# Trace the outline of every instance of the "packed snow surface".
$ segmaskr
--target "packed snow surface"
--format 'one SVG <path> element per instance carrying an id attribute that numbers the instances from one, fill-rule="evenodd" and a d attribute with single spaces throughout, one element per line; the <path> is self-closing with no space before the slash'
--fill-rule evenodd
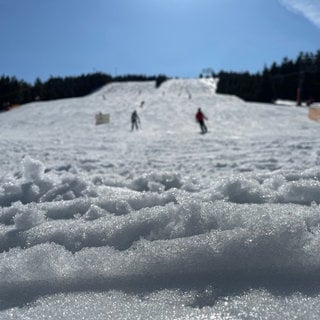
<path id="1" fill-rule="evenodd" d="M 91 95 L 81 98 L 31 103 L 0 115 L 1 138 L 0 143 L 0 319 L 289 319 L 320 319 L 320 153 L 319 124 L 308 119 L 306 108 L 247 103 L 236 97 L 216 94 L 216 81 L 205 79 L 169 80 L 156 89 L 154 82 L 109 84 Z M 202 136 L 194 117 L 199 106 L 208 118 L 209 133 Z M 131 132 L 130 115 L 136 109 L 141 119 L 141 130 Z M 99 112 L 110 114 L 110 124 L 95 125 L 95 115 Z"/>

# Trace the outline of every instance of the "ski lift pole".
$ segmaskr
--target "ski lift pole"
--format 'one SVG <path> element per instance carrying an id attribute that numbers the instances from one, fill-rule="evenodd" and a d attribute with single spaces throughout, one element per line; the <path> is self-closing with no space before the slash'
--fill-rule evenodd
<path id="1" fill-rule="evenodd" d="M 305 75 L 304 71 L 300 71 L 299 76 L 297 91 L 296 102 L 297 106 L 301 106 L 302 98 L 302 92 L 303 86 Z"/>

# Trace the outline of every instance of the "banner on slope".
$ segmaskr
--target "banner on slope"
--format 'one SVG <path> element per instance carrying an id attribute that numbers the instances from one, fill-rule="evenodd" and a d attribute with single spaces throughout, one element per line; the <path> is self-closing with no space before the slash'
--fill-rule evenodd
<path id="1" fill-rule="evenodd" d="M 109 123 L 110 121 L 110 114 L 104 114 L 100 112 L 99 113 L 95 115 L 96 125 L 105 124 Z"/>

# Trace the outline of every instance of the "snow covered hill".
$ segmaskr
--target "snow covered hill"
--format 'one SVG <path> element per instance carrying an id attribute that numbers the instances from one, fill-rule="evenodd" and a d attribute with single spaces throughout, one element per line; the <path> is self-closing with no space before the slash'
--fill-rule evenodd
<path id="1" fill-rule="evenodd" d="M 160 319 L 316 319 L 320 317 L 319 257 L 320 193 L 319 124 L 308 119 L 306 108 L 288 107 L 244 102 L 236 97 L 216 94 L 216 81 L 207 79 L 176 79 L 165 82 L 157 90 L 154 83 L 113 83 L 86 97 L 28 104 L 0 115 L 1 140 L 0 147 L 0 319 Z M 209 133 L 201 136 L 194 115 L 200 107 L 208 117 Z M 130 132 L 130 114 L 136 109 L 141 119 L 142 130 Z M 110 124 L 95 126 L 95 116 L 97 112 L 110 113 Z"/>
<path id="2" fill-rule="evenodd" d="M 112 164 L 112 172 L 119 172 L 123 166 L 136 166 L 140 173 L 158 168 L 157 164 L 160 160 L 161 169 L 175 169 L 182 166 L 189 173 L 193 165 L 198 164 L 188 155 L 192 154 L 197 158 L 211 158 L 213 167 L 224 167 L 228 170 L 249 171 L 257 169 L 288 168 L 300 165 L 301 161 L 312 164 L 317 156 L 308 146 L 312 145 L 317 146 L 318 125 L 309 121 L 305 108 L 287 108 L 268 105 L 246 103 L 235 97 L 215 94 L 216 83 L 212 80 L 173 80 L 165 82 L 158 90 L 153 83 L 117 83 L 108 85 L 92 95 L 84 98 L 32 103 L 0 116 L 0 125 L 2 132 L 1 148 L 7 152 L 3 156 L 3 172 L 18 170 L 21 160 L 26 154 L 45 163 L 47 167 L 69 166 L 79 170 L 98 170 Z M 195 135 L 200 130 L 194 119 L 195 112 L 200 106 L 209 119 L 208 124 L 210 134 L 205 137 Z M 139 112 L 142 124 L 142 131 L 134 134 L 130 132 L 130 114 L 135 109 Z M 94 126 L 94 115 L 99 112 L 110 113 L 111 123 L 105 126 Z M 297 151 L 296 143 L 303 144 Z M 141 153 L 141 141 L 144 147 Z M 266 139 L 270 135 L 276 137 Z M 280 153 L 276 158 L 272 156 Z"/>

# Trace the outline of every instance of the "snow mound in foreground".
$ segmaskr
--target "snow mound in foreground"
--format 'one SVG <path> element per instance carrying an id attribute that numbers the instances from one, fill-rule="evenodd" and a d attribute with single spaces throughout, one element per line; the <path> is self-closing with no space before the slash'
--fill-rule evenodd
<path id="1" fill-rule="evenodd" d="M 93 178 L 89 176 L 57 175 L 53 172 L 45 173 L 45 165 L 28 157 L 23 162 L 23 171 L 20 178 L 9 179 L 3 186 L 0 192 L 2 211 L 0 215 L 0 248 L 1 252 L 0 271 L 0 296 L 3 301 L 40 295 L 48 293 L 107 288 L 136 290 L 142 286 L 148 290 L 176 285 L 198 286 L 209 279 L 231 285 L 241 279 L 247 279 L 252 287 L 273 283 L 277 287 L 284 285 L 290 278 L 315 280 L 320 266 L 319 243 L 320 212 L 318 203 L 320 186 L 316 179 L 320 173 L 320 169 L 296 173 L 281 173 L 265 175 L 245 174 L 213 182 L 209 188 L 190 191 L 182 177 L 173 173 L 160 172 L 130 179 L 109 183 L 107 175 Z"/>

